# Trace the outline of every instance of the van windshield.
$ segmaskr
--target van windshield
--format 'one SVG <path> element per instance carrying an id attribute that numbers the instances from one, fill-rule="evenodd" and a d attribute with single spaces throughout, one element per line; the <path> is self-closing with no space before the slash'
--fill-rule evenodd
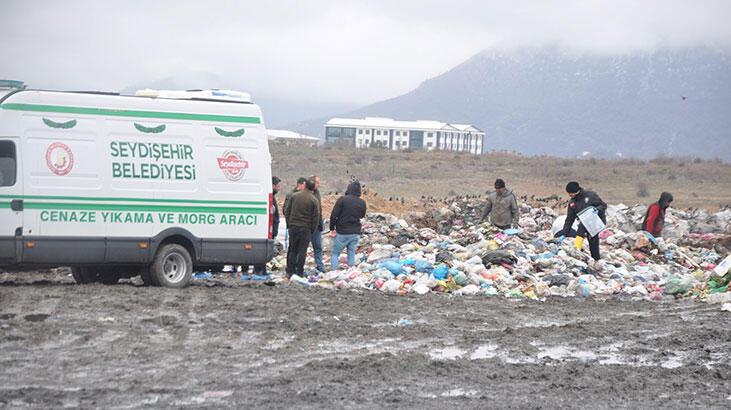
<path id="1" fill-rule="evenodd" d="M 0 141 L 0 187 L 13 186 L 16 181 L 16 153 L 15 144 L 11 141 Z"/>

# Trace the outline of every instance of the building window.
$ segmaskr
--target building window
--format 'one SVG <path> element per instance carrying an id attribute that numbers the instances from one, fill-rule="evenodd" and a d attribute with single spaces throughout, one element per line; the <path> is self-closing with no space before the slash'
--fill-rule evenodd
<path id="1" fill-rule="evenodd" d="M 358 134 L 363 134 L 363 130 L 362 129 L 358 129 Z"/>
<path id="2" fill-rule="evenodd" d="M 427 132 L 427 137 L 430 138 L 434 137 L 433 136 L 433 133 L 429 132 L 428 134 Z"/>
<path id="3" fill-rule="evenodd" d="M 432 148 L 432 144 L 433 143 L 429 142 L 426 144 L 427 148 Z"/>
<path id="4" fill-rule="evenodd" d="M 380 136 L 381 135 L 381 131 L 379 130 L 378 130 L 375 132 L 377 133 L 375 134 Z"/>
<path id="5" fill-rule="evenodd" d="M 370 135 L 370 130 L 365 130 L 365 134 L 368 135 Z"/>
<path id="6" fill-rule="evenodd" d="M 346 144 L 355 145 L 356 128 L 340 127 L 326 127 L 326 142 L 331 143 L 341 142 Z"/>

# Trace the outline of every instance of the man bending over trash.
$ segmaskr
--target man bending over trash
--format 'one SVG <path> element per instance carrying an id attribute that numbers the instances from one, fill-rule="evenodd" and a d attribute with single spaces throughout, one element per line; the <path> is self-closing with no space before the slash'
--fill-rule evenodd
<path id="1" fill-rule="evenodd" d="M 566 191 L 572 199 L 569 202 L 566 220 L 564 224 L 563 232 L 569 232 L 579 213 L 588 207 L 593 207 L 597 209 L 599 218 L 606 224 L 606 213 L 607 205 L 594 191 L 587 191 L 581 188 L 578 182 L 572 181 L 567 184 Z M 600 260 L 599 238 L 598 233 L 589 238 L 589 245 L 592 258 L 595 260 Z M 584 239 L 589 235 L 583 223 L 580 223 L 577 232 L 576 237 L 574 242 L 577 249 L 582 251 Z"/>

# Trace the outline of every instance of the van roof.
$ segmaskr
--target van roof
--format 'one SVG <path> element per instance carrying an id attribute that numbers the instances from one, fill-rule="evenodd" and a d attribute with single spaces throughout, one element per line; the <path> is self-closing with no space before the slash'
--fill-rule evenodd
<path id="1" fill-rule="evenodd" d="M 112 95 L 104 93 L 68 92 L 24 89 L 26 90 L 13 90 L 4 96 L 0 92 L 0 110 L 29 111 L 65 114 L 96 115 L 120 117 L 175 119 L 236 123 L 263 124 L 262 112 L 256 104 L 193 98 L 189 99 L 173 99 L 119 95 Z"/>

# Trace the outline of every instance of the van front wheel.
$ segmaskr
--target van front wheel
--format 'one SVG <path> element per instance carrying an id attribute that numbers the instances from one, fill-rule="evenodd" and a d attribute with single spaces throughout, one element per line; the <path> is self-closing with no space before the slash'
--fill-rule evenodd
<path id="1" fill-rule="evenodd" d="M 150 268 L 150 273 L 154 282 L 161 286 L 175 288 L 182 288 L 187 286 L 191 282 L 193 265 L 191 256 L 185 247 L 177 244 L 168 244 L 161 247 L 158 251 Z"/>

